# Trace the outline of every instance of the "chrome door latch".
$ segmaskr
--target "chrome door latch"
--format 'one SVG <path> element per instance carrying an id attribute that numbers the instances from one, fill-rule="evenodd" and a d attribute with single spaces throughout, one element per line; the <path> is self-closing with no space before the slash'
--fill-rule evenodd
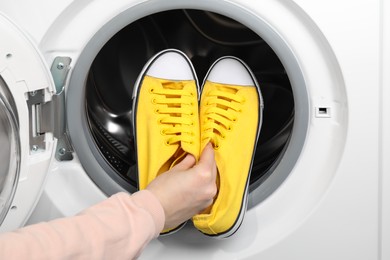
<path id="1" fill-rule="evenodd" d="M 72 154 L 73 150 L 68 135 L 66 127 L 65 104 L 65 89 L 64 89 L 67 76 L 70 69 L 71 57 L 56 57 L 51 67 L 51 72 L 55 85 L 55 89 L 56 89 L 51 101 L 45 102 L 44 97 L 45 91 L 44 89 L 28 93 L 28 98 L 27 102 L 30 115 L 30 149 L 31 153 L 37 152 L 40 150 L 45 149 L 45 133 L 52 132 L 54 137 L 58 139 L 55 155 L 56 159 L 60 161 L 74 159 Z"/>

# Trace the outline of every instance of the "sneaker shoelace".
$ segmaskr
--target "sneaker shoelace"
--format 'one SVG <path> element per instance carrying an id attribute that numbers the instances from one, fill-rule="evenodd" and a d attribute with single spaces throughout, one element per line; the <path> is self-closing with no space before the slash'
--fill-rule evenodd
<path id="1" fill-rule="evenodd" d="M 194 142 L 194 134 L 192 131 L 191 127 L 194 123 L 190 116 L 194 114 L 193 107 L 194 106 L 193 99 L 194 93 L 184 87 L 186 83 L 179 82 L 170 82 L 162 84 L 162 88 L 150 89 L 151 93 L 156 94 L 152 100 L 152 103 L 156 105 L 155 113 L 163 115 L 158 122 L 161 126 L 161 134 L 167 137 L 164 142 L 168 145 L 171 145 L 183 142 L 191 144 Z"/>
<path id="2" fill-rule="evenodd" d="M 213 90 L 206 94 L 210 97 L 207 100 L 205 114 L 206 118 L 204 124 L 202 136 L 203 140 L 207 139 L 211 141 L 215 149 L 219 148 L 222 139 L 225 139 L 227 132 L 232 130 L 234 122 L 238 121 L 237 120 L 237 114 L 242 111 L 241 104 L 245 102 L 245 98 L 235 93 L 231 93 L 226 91 L 218 90 Z"/>

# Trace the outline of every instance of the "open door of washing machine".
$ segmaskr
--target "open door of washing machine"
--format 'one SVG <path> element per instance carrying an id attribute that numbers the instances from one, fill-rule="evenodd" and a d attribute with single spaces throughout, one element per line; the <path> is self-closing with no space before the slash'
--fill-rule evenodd
<path id="1" fill-rule="evenodd" d="M 52 159 L 57 142 L 56 133 L 60 127 L 56 122 L 61 120 L 60 110 L 56 108 L 61 95 L 62 90 L 57 91 L 50 71 L 46 66 L 39 51 L 25 33 L 10 20 L 0 13 L 0 33 L 1 37 L 0 46 L 0 147 L 0 232 L 11 230 L 24 225 L 34 208 L 41 194 L 50 163 Z M 66 60 L 61 66 L 57 66 L 56 70 L 66 70 Z"/>

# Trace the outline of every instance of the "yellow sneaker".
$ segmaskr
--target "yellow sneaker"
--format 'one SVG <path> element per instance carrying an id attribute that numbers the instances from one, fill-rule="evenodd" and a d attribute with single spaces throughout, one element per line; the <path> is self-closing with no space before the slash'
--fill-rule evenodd
<path id="1" fill-rule="evenodd" d="M 249 68 L 240 60 L 234 57 L 222 57 L 212 65 L 206 77 L 201 91 L 200 114 L 201 142 L 201 151 L 209 141 L 213 144 L 218 172 L 217 180 L 218 192 L 211 207 L 192 218 L 193 222 L 196 228 L 204 234 L 221 238 L 229 237 L 238 229 L 241 224 L 246 210 L 249 182 L 253 159 L 261 126 L 263 105 L 261 93 L 255 78 Z"/>
<path id="2" fill-rule="evenodd" d="M 197 159 L 199 158 L 200 144 L 198 105 L 198 98 L 199 94 L 196 74 L 190 61 L 186 55 L 178 50 L 168 49 L 157 54 L 147 63 L 136 82 L 133 95 L 133 126 L 136 144 L 138 175 L 138 186 L 139 190 L 145 189 L 148 184 L 160 174 L 166 172 L 179 162 L 189 153 Z M 164 230 L 162 234 L 172 233 L 180 227 L 169 230 Z"/>

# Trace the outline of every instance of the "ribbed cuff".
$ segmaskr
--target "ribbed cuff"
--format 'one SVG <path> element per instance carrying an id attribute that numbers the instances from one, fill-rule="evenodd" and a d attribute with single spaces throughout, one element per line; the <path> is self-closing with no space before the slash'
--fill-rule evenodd
<path id="1" fill-rule="evenodd" d="M 132 198 L 135 204 L 149 212 L 153 219 L 155 224 L 155 233 L 154 237 L 157 237 L 163 229 L 165 222 L 165 214 L 162 206 L 160 202 L 156 196 L 151 192 L 148 190 L 142 190 L 132 194 Z"/>

